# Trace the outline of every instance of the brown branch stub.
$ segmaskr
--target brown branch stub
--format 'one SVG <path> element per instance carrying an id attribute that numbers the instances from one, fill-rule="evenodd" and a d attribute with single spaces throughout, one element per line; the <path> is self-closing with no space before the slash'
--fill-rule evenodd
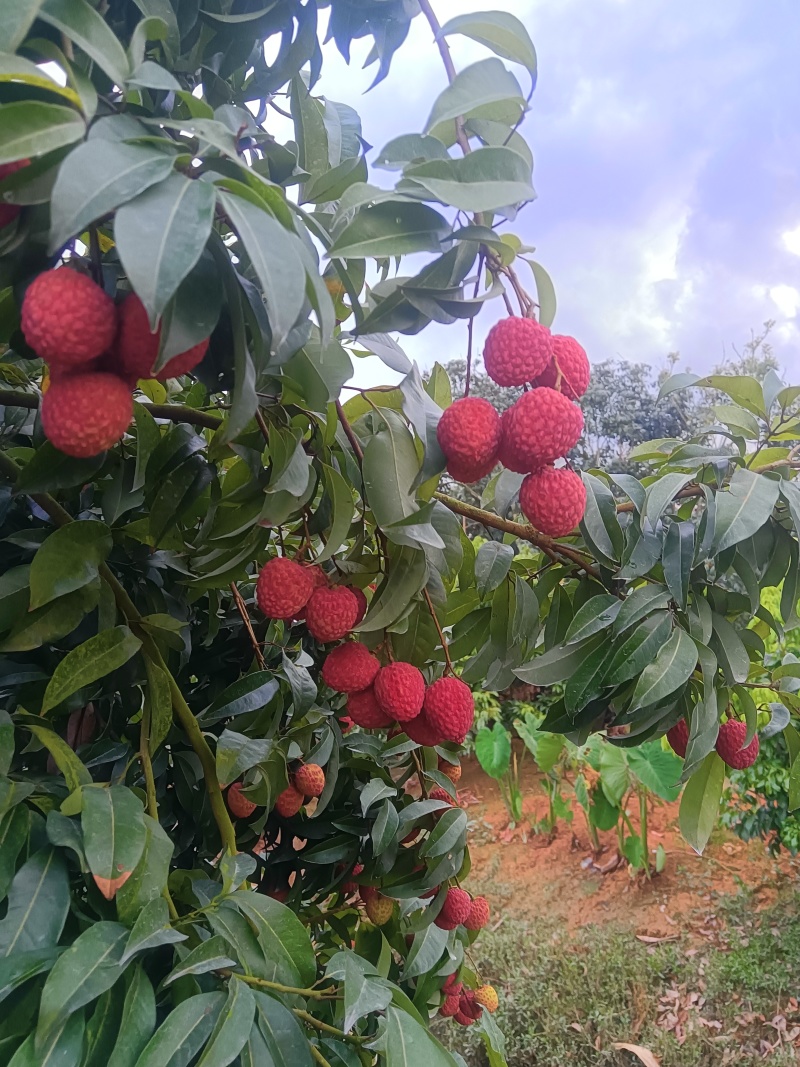
<path id="1" fill-rule="evenodd" d="M 247 607 L 235 582 L 231 582 L 230 586 L 235 604 L 249 637 L 257 663 L 262 671 L 266 669 L 266 663 L 257 638 L 254 631 Z"/>

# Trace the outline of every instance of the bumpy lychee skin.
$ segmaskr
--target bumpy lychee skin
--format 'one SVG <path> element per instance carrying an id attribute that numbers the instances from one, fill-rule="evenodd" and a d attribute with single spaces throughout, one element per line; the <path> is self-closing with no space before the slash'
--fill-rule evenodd
<path id="1" fill-rule="evenodd" d="M 366 615 L 368 608 L 368 602 L 365 594 L 362 589 L 354 586 L 347 586 L 356 598 L 359 606 L 355 626 L 356 628 L 361 623 Z"/>
<path id="2" fill-rule="evenodd" d="M 584 515 L 586 506 L 586 489 L 580 476 L 569 469 L 546 466 L 525 477 L 520 490 L 520 506 L 523 514 L 534 527 L 542 533 L 555 538 L 566 536 L 574 530 Z"/>
<path id="3" fill-rule="evenodd" d="M 513 420 L 513 407 L 505 410 L 501 417 L 501 441 L 498 452 L 498 460 L 505 468 L 516 473 L 525 474 L 530 472 L 528 461 L 518 454 L 515 449 L 512 424 Z"/>
<path id="4" fill-rule="evenodd" d="M 285 619 L 298 613 L 306 606 L 314 587 L 314 580 L 310 569 L 285 557 L 275 557 L 266 562 L 259 573 L 256 590 L 256 597 L 259 608 L 266 617 L 276 619 Z"/>
<path id="5" fill-rule="evenodd" d="M 320 643 L 328 643 L 339 640 L 347 635 L 355 625 L 359 609 L 359 603 L 352 590 L 344 586 L 336 586 L 331 588 L 321 587 L 314 590 L 306 606 L 306 624 L 311 635 Z"/>
<path id="6" fill-rule="evenodd" d="M 426 691 L 424 701 L 424 711 L 431 725 L 444 739 L 462 744 L 474 721 L 474 699 L 470 688 L 458 678 L 446 676 L 433 683 Z"/>
<path id="7" fill-rule="evenodd" d="M 447 472 L 452 479 L 463 484 L 472 484 L 480 480 L 492 471 L 497 461 L 497 456 L 493 455 L 483 462 L 475 464 L 465 463 L 455 459 L 448 461 Z"/>
<path id="8" fill-rule="evenodd" d="M 509 468 L 518 472 L 531 472 L 567 454 L 579 440 L 583 429 L 583 416 L 580 408 L 563 395 L 550 388 L 538 387 L 526 393 L 516 402 L 502 421 L 502 439 L 500 453 Z"/>
<path id="9" fill-rule="evenodd" d="M 376 926 L 382 926 L 389 922 L 392 917 L 394 910 L 394 903 L 391 899 L 380 894 L 377 894 L 367 901 L 365 906 L 367 915 L 371 922 Z"/>
<path id="10" fill-rule="evenodd" d="M 500 386 L 520 386 L 537 378 L 544 370 L 553 357 L 552 336 L 548 328 L 533 320 L 526 318 L 511 317 L 498 322 L 488 333 L 484 349 L 484 361 L 486 372 Z"/>
<path id="11" fill-rule="evenodd" d="M 352 729 L 355 724 L 353 720 L 348 716 L 340 716 L 338 720 L 343 735 L 347 735 Z"/>
<path id="12" fill-rule="evenodd" d="M 460 1011 L 460 997 L 456 994 L 451 995 L 447 995 L 442 1003 L 439 1010 L 439 1014 L 443 1017 L 453 1017 Z"/>
<path id="13" fill-rule="evenodd" d="M 425 695 L 425 683 L 421 672 L 409 662 L 395 662 L 383 668 L 379 671 L 374 684 L 375 695 L 382 709 L 400 723 L 405 723 L 415 718 L 421 711 Z"/>
<path id="14" fill-rule="evenodd" d="M 21 206 L 16 204 L 8 203 L 0 201 L 0 226 L 6 226 L 16 218 L 21 212 Z M 24 159 L 0 165 L 0 181 L 2 181 L 12 174 L 28 165 L 30 161 L 28 159 Z"/>
<path id="15" fill-rule="evenodd" d="M 489 903 L 485 897 L 479 896 L 472 900 L 469 914 L 464 923 L 465 927 L 471 931 L 477 931 L 483 929 L 489 921 L 490 911 Z"/>
<path id="16" fill-rule="evenodd" d="M 469 989 L 465 989 L 460 996 L 460 1013 L 476 1022 L 481 1016 L 482 1012 L 481 1005 L 477 1002 L 474 991 Z"/>
<path id="17" fill-rule="evenodd" d="M 229 789 L 227 795 L 227 805 L 232 815 L 237 818 L 247 818 L 255 812 L 257 805 L 242 794 L 242 783 L 236 782 Z"/>
<path id="18" fill-rule="evenodd" d="M 465 1014 L 461 1009 L 459 999 L 459 1011 L 455 1014 L 454 1019 L 460 1025 L 467 1027 L 474 1025 L 476 1020 Z"/>
<path id="19" fill-rule="evenodd" d="M 442 987 L 443 991 L 449 995 L 460 995 L 463 989 L 463 982 L 459 980 L 458 972 L 452 972 L 445 980 Z"/>
<path id="20" fill-rule="evenodd" d="M 278 795 L 275 804 L 275 810 L 277 814 L 284 818 L 290 818 L 298 814 L 305 802 L 303 794 L 293 786 L 291 785 Z"/>
<path id="21" fill-rule="evenodd" d="M 117 327 L 116 307 L 110 297 L 89 278 L 66 266 L 41 273 L 28 287 L 23 300 L 21 314 L 21 326 L 27 342 L 36 353 L 54 368 L 76 368 L 100 356 L 113 342 Z"/>
<path id="22" fill-rule="evenodd" d="M 460 763 L 452 763 L 440 757 L 438 761 L 438 770 L 446 776 L 453 784 L 457 784 L 460 780 L 462 775 L 462 767 Z"/>
<path id="23" fill-rule="evenodd" d="M 553 357 L 539 377 L 536 384 L 540 386 L 546 386 L 557 390 L 572 400 L 576 400 L 585 394 L 590 378 L 590 366 L 585 350 L 574 338 L 564 335 L 552 335 Z"/>
<path id="24" fill-rule="evenodd" d="M 411 740 L 424 747 L 433 747 L 442 743 L 444 739 L 436 728 L 432 725 L 423 711 L 413 719 L 403 724 L 403 730 Z"/>
<path id="25" fill-rule="evenodd" d="M 689 726 L 685 719 L 681 718 L 671 729 L 666 732 L 667 740 L 675 754 L 682 758 L 685 758 L 689 737 Z"/>
<path id="26" fill-rule="evenodd" d="M 727 765 L 733 769 L 744 769 L 752 765 L 758 757 L 760 745 L 757 733 L 747 747 L 743 747 L 747 732 L 747 723 L 736 720 L 729 720 L 720 727 L 715 749 Z"/>
<path id="27" fill-rule="evenodd" d="M 490 402 L 478 397 L 465 397 L 454 402 L 443 413 L 437 427 L 437 439 L 449 465 L 453 463 L 459 468 L 479 468 L 491 460 L 493 466 L 496 461 L 500 440 L 500 416 Z"/>
<path id="28" fill-rule="evenodd" d="M 447 892 L 443 906 L 435 920 L 435 925 L 446 930 L 452 930 L 463 924 L 470 914 L 471 900 L 470 895 L 465 891 L 456 887 L 450 887 Z"/>
<path id="29" fill-rule="evenodd" d="M 209 338 L 205 339 L 189 349 L 176 355 L 153 376 L 153 368 L 159 351 L 161 328 L 157 328 L 155 333 L 151 332 L 147 312 L 142 302 L 136 294 L 130 293 L 119 306 L 119 328 L 115 348 L 115 352 L 119 373 L 134 380 L 155 377 L 161 381 L 187 374 L 201 362 L 208 348 Z"/>
<path id="30" fill-rule="evenodd" d="M 491 1015 L 496 1012 L 499 1005 L 499 999 L 496 990 L 490 985 L 484 985 L 475 990 L 474 997 L 475 1002 L 484 1007 Z"/>
<path id="31" fill-rule="evenodd" d="M 305 798 L 320 797 L 325 787 L 325 774 L 323 768 L 315 764 L 305 764 L 295 773 L 293 783 L 296 789 L 303 794 Z"/>
<path id="32" fill-rule="evenodd" d="M 380 668 L 379 660 L 372 655 L 362 642 L 348 641 L 329 652 L 322 666 L 321 676 L 326 685 L 339 692 L 348 693 L 358 692 L 369 688 L 373 683 Z"/>
<path id="33" fill-rule="evenodd" d="M 121 440 L 133 416 L 132 395 L 125 383 L 113 375 L 102 373 L 77 373 L 52 380 L 42 400 L 41 415 L 44 432 L 49 441 L 62 452 L 75 458 L 88 458 L 99 454 Z"/>
<path id="34" fill-rule="evenodd" d="M 429 799 L 444 802 L 451 806 L 454 806 L 454 801 L 451 795 L 442 787 L 436 786 L 429 791 L 428 795 Z"/>
<path id="35" fill-rule="evenodd" d="M 348 699 L 346 709 L 350 718 L 357 725 L 366 729 L 381 729 L 391 726 L 392 720 L 383 710 L 378 702 L 374 692 L 374 687 L 351 694 Z"/>

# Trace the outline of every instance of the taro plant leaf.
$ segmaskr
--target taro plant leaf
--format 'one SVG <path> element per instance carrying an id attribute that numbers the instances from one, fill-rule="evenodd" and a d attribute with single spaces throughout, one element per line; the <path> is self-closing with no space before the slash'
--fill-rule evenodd
<path id="1" fill-rule="evenodd" d="M 0 164 L 36 157 L 73 143 L 84 136 L 86 127 L 83 119 L 77 111 L 66 106 L 33 101 L 6 103 L 0 112 Z"/>
<path id="2" fill-rule="evenodd" d="M 679 813 L 679 824 L 683 837 L 698 854 L 702 854 L 715 825 L 725 777 L 725 765 L 716 752 L 710 752 L 686 784 L 681 801 Z"/>
<path id="3" fill-rule="evenodd" d="M 250 987 L 243 981 L 232 979 L 229 983 L 227 1001 L 219 1016 L 201 1057 L 197 1062 L 197 1067 L 226 1067 L 233 1062 L 241 1051 L 248 1039 L 256 1011 L 256 1001 Z"/>
<path id="4" fill-rule="evenodd" d="M 30 573 L 30 610 L 34 610 L 66 594 L 81 588 L 97 577 L 99 568 L 111 551 L 112 544 L 110 530 L 103 523 L 96 521 L 81 521 L 67 524 L 50 534 L 34 556 Z"/>
<path id="5" fill-rule="evenodd" d="M 751 536 L 759 530 L 769 518 L 777 501 L 780 485 L 778 481 L 745 468 L 738 468 L 732 476 L 729 489 L 716 495 L 715 551 L 719 553 Z"/>
<path id="6" fill-rule="evenodd" d="M 0 958 L 56 945 L 62 931 L 69 909 L 69 886 L 66 866 L 55 849 L 47 848 L 35 853 L 17 872 L 9 890 L 6 914 L 0 922 Z"/>
<path id="7" fill-rule="evenodd" d="M 125 970 L 121 960 L 128 933 L 128 929 L 119 923 L 101 921 L 93 924 L 77 937 L 56 963 L 46 979 L 41 998 L 36 1037 L 37 1047 L 42 1048 L 47 1039 L 62 1022 L 84 1005 L 92 1002 L 113 985 Z"/>
<path id="8" fill-rule="evenodd" d="M 667 585 L 675 600 L 682 609 L 686 609 L 690 573 L 693 565 L 695 542 L 695 528 L 693 523 L 689 521 L 671 523 L 666 534 L 663 551 L 663 569 Z"/>
<path id="9" fill-rule="evenodd" d="M 499 57 L 522 64 L 533 76 L 535 83 L 537 61 L 534 46 L 526 27 L 517 17 L 505 11 L 490 11 L 459 15 L 449 20 L 439 31 L 439 36 L 462 34 L 491 49 Z"/>
<path id="10" fill-rule="evenodd" d="M 156 1023 L 156 1007 L 154 990 L 143 968 L 140 964 L 128 972 L 128 981 L 126 987 L 123 1014 L 120 1026 L 120 1035 L 106 1067 L 135 1067 L 140 1054 L 154 1032 Z"/>
<path id="11" fill-rule="evenodd" d="M 130 789 L 120 786 L 84 788 L 83 792 L 83 804 L 81 820 L 86 858 L 96 884 L 105 898 L 111 900 L 130 877 L 142 856 L 146 840 L 146 829 L 141 802 Z"/>
<path id="12" fill-rule="evenodd" d="M 386 1067 L 418 1067 L 423 1064 L 427 1067 L 456 1067 L 454 1057 L 441 1046 L 428 1029 L 406 1012 L 390 1005 L 386 1012 Z"/>
<path id="13" fill-rule="evenodd" d="M 645 668 L 639 678 L 632 699 L 629 710 L 633 711 L 659 702 L 682 686 L 689 678 L 697 662 L 697 650 L 693 641 L 685 631 L 678 627 L 673 631 L 672 635 L 659 651 L 654 661 Z"/>
<path id="14" fill-rule="evenodd" d="M 478 732 L 475 741 L 476 754 L 482 768 L 491 778 L 501 779 L 509 770 L 511 753 L 511 742 L 509 733 L 501 722 L 495 722 L 491 730 L 485 727 L 481 728 Z"/>
<path id="15" fill-rule="evenodd" d="M 681 760 L 673 753 L 662 748 L 660 741 L 649 741 L 638 747 L 626 750 L 627 761 L 631 772 L 648 790 L 667 801 L 674 801 L 680 793 L 681 787 L 680 781 L 683 764 Z"/>
<path id="16" fill-rule="evenodd" d="M 627 792 L 630 782 L 626 753 L 621 749 L 605 742 L 600 748 L 600 781 L 602 790 L 611 805 L 618 807 Z"/>
<path id="17" fill-rule="evenodd" d="M 136 1063 L 136 1067 L 170 1067 L 174 1064 L 188 1065 L 204 1046 L 212 1032 L 226 999 L 222 992 L 196 994 L 181 1002 L 165 1019 L 147 1044 Z"/>
<path id="18" fill-rule="evenodd" d="M 56 668 L 45 692 L 41 709 L 43 714 L 55 707 L 78 690 L 102 678 L 128 661 L 141 648 L 141 641 L 125 626 L 118 626 L 99 633 L 68 653 Z"/>

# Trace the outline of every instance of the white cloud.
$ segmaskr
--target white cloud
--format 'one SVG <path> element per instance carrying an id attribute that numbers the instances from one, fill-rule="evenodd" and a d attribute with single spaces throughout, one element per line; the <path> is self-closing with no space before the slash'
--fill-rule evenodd
<path id="1" fill-rule="evenodd" d="M 795 318 L 800 308 L 800 291 L 795 287 L 785 284 L 780 284 L 769 288 L 769 296 L 781 312 L 787 318 Z"/>
<path id="2" fill-rule="evenodd" d="M 783 232 L 781 236 L 784 244 L 787 250 L 795 255 L 800 256 L 800 224 L 794 229 Z"/>

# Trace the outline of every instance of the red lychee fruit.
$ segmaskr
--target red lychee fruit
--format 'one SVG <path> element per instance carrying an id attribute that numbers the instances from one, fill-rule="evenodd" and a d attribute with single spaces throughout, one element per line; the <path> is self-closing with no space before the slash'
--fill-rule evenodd
<path id="1" fill-rule="evenodd" d="M 322 666 L 321 676 L 326 685 L 339 692 L 350 693 L 361 691 L 371 686 L 380 668 L 379 660 L 372 655 L 363 643 L 355 641 L 348 641 L 329 652 Z"/>
<path id="2" fill-rule="evenodd" d="M 40 273 L 27 289 L 22 303 L 21 324 L 26 341 L 36 353 L 54 368 L 76 368 L 100 356 L 113 342 L 117 326 L 116 308 L 110 297 L 88 277 L 66 266 Z"/>
<path id="3" fill-rule="evenodd" d="M 490 912 L 489 903 L 485 897 L 479 896 L 472 900 L 469 914 L 464 924 L 467 929 L 473 931 L 477 931 L 486 926 L 489 920 Z"/>
<path id="4" fill-rule="evenodd" d="M 103 373 L 77 373 L 52 380 L 42 400 L 41 415 L 44 432 L 49 441 L 63 453 L 78 458 L 88 458 L 97 455 L 121 440 L 133 416 L 133 402 L 130 390 L 118 377 Z"/>
<path id="5" fill-rule="evenodd" d="M 574 338 L 564 335 L 552 335 L 553 358 L 540 375 L 535 384 L 555 389 L 575 401 L 585 394 L 590 376 L 590 366 L 585 350 Z"/>
<path id="6" fill-rule="evenodd" d="M 429 723 L 444 739 L 462 744 L 474 721 L 474 700 L 470 687 L 456 677 L 447 676 L 440 679 L 427 688 L 424 699 L 424 710 Z"/>
<path id="7" fill-rule="evenodd" d="M 454 1019 L 457 1023 L 463 1026 L 472 1026 L 477 1021 L 460 1010 L 455 1014 Z"/>
<path id="8" fill-rule="evenodd" d="M 425 695 L 425 683 L 421 672 L 410 663 L 398 661 L 383 668 L 378 672 L 374 685 L 375 696 L 384 712 L 401 723 L 405 723 L 416 717 L 421 711 Z"/>
<path id="9" fill-rule="evenodd" d="M 500 455 L 508 468 L 520 473 L 533 471 L 567 454 L 580 438 L 583 428 L 583 416 L 581 410 L 564 395 L 546 387 L 538 387 L 524 394 L 506 413 L 502 421 L 502 437 Z"/>
<path id="10" fill-rule="evenodd" d="M 365 690 L 351 694 L 348 699 L 346 707 L 349 716 L 356 725 L 366 729 L 379 729 L 391 726 L 392 720 L 382 709 L 376 698 L 373 686 Z"/>
<path id="11" fill-rule="evenodd" d="M 681 718 L 666 734 L 668 742 L 677 756 L 685 758 L 689 737 L 689 726 L 685 719 Z"/>
<path id="12" fill-rule="evenodd" d="M 326 573 L 321 566 L 316 565 L 306 566 L 312 578 L 312 591 L 317 588 L 330 585 L 330 581 Z M 292 616 L 283 620 L 287 625 L 291 625 L 296 622 L 305 620 L 305 609 L 303 609 Z"/>
<path id="13" fill-rule="evenodd" d="M 446 977 L 442 987 L 443 991 L 449 995 L 460 995 L 463 988 L 463 983 L 459 980 L 457 972 L 453 972 Z"/>
<path id="14" fill-rule="evenodd" d="M 314 588 L 314 579 L 310 569 L 285 557 L 275 557 L 266 562 L 259 573 L 256 590 L 256 597 L 259 608 L 266 617 L 276 619 L 285 619 L 301 611 L 308 601 Z"/>
<path id="15" fill-rule="evenodd" d="M 355 586 L 346 587 L 351 591 L 356 598 L 359 606 L 358 613 L 355 624 L 356 629 L 363 620 L 366 615 L 368 608 L 368 602 L 365 594 L 362 589 Z"/>
<path id="16" fill-rule="evenodd" d="M 411 740 L 424 747 L 434 747 L 444 740 L 438 730 L 434 728 L 423 711 L 413 719 L 403 724 L 403 730 Z"/>
<path id="17" fill-rule="evenodd" d="M 367 915 L 371 922 L 376 926 L 382 926 L 389 922 L 392 917 L 394 910 L 394 901 L 378 893 L 367 901 L 365 907 Z"/>
<path id="18" fill-rule="evenodd" d="M 314 590 L 306 606 L 306 624 L 311 635 L 320 643 L 328 643 L 337 641 L 344 637 L 353 629 L 358 615 L 359 603 L 352 590 L 344 586 L 320 587 Z"/>
<path id="19" fill-rule="evenodd" d="M 432 800 L 444 802 L 453 807 L 455 803 L 451 795 L 442 787 L 436 786 L 429 791 L 428 797 Z"/>
<path id="20" fill-rule="evenodd" d="M 16 218 L 21 212 L 21 206 L 16 204 L 8 203 L 0 201 L 0 226 L 6 226 Z M 26 159 L 16 161 L 0 165 L 0 181 L 2 181 L 14 173 L 28 165 L 30 161 Z"/>
<path id="21" fill-rule="evenodd" d="M 462 767 L 460 762 L 452 763 L 440 757 L 438 758 L 438 770 L 446 776 L 453 784 L 457 784 L 460 780 L 462 775 Z"/>
<path id="22" fill-rule="evenodd" d="M 482 463 L 474 465 L 463 463 L 457 460 L 448 461 L 447 472 L 452 479 L 463 484 L 471 484 L 480 480 L 492 471 L 497 461 L 497 456 L 492 456 Z"/>
<path id="23" fill-rule="evenodd" d="M 290 818 L 298 814 L 305 802 L 304 795 L 292 785 L 290 785 L 278 795 L 275 804 L 275 810 L 282 818 Z"/>
<path id="24" fill-rule="evenodd" d="M 551 537 L 563 537 L 572 532 L 584 515 L 586 504 L 586 489 L 580 476 L 569 469 L 546 466 L 526 476 L 520 490 L 520 506 L 523 514 L 538 531 Z"/>
<path id="25" fill-rule="evenodd" d="M 487 374 L 500 386 L 521 386 L 536 379 L 544 370 L 553 357 L 552 336 L 549 329 L 532 319 L 513 316 L 499 321 L 488 333 L 484 349 L 484 363 Z"/>
<path id="26" fill-rule="evenodd" d="M 757 733 L 747 747 L 743 747 L 747 732 L 747 723 L 736 720 L 729 720 L 721 725 L 716 744 L 716 750 L 726 764 L 733 769 L 744 769 L 752 765 L 758 757 L 760 745 Z"/>
<path id="27" fill-rule="evenodd" d="M 454 1017 L 460 1009 L 460 1000 L 459 995 L 453 995 L 447 995 L 442 1003 L 439 1010 L 439 1014 L 443 1017 Z"/>
<path id="28" fill-rule="evenodd" d="M 450 887 L 447 891 L 444 903 L 441 910 L 434 921 L 437 926 L 446 930 L 452 930 L 463 924 L 470 914 L 471 902 L 470 895 L 465 891 L 457 887 Z"/>
<path id="29" fill-rule="evenodd" d="M 483 1006 L 491 1015 L 496 1012 L 499 1005 L 499 999 L 496 990 L 490 985 L 484 985 L 475 990 L 474 999 L 477 1004 Z"/>
<path id="30" fill-rule="evenodd" d="M 340 716 L 338 720 L 341 731 L 343 735 L 347 735 L 352 729 L 355 724 L 353 720 L 348 716 Z"/>
<path id="31" fill-rule="evenodd" d="M 443 413 L 437 427 L 437 439 L 449 465 L 453 464 L 459 469 L 473 469 L 481 467 L 490 461 L 493 467 L 496 461 L 500 440 L 500 416 L 490 402 L 478 397 L 466 397 L 453 402 Z"/>
<path id="32" fill-rule="evenodd" d="M 481 1017 L 482 1011 L 481 1006 L 476 1002 L 475 993 L 471 990 L 465 988 L 460 997 L 460 1013 L 476 1022 Z"/>
<path id="33" fill-rule="evenodd" d="M 208 338 L 172 358 L 154 375 L 153 368 L 159 351 L 161 326 L 151 333 L 147 312 L 142 302 L 135 293 L 130 293 L 123 301 L 119 308 L 119 328 L 115 348 L 118 373 L 132 380 L 155 378 L 161 382 L 188 373 L 200 363 L 206 353 L 209 342 Z"/>
<path id="34" fill-rule="evenodd" d="M 242 793 L 243 785 L 239 782 L 235 782 L 229 789 L 227 795 L 227 805 L 232 815 L 237 818 L 248 818 L 256 810 L 257 805 Z"/>
<path id="35" fill-rule="evenodd" d="M 370 885 L 360 885 L 358 889 L 359 896 L 363 904 L 365 905 L 376 896 L 378 895 L 378 891 L 377 887 Z"/>
<path id="36" fill-rule="evenodd" d="M 320 796 L 324 789 L 326 780 L 323 768 L 315 764 L 305 764 L 295 773 L 293 783 L 298 792 L 308 798 Z"/>
<path id="37" fill-rule="evenodd" d="M 347 880 L 342 885 L 342 892 L 348 895 L 352 895 L 359 891 L 360 887 L 354 880 Z M 353 868 L 351 873 L 353 877 L 357 877 L 364 871 L 364 864 L 358 863 Z"/>

